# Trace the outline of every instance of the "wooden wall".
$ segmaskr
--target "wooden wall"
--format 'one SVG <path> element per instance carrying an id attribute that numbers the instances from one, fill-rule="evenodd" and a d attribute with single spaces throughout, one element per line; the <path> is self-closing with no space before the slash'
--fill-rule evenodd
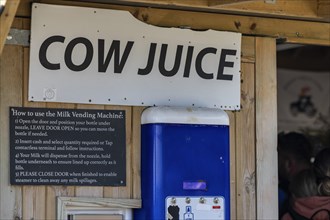
<path id="1" fill-rule="evenodd" d="M 12 219 L 15 217 L 21 217 L 24 219 L 55 219 L 56 209 L 56 196 L 96 197 L 127 198 L 140 198 L 140 174 L 139 170 L 140 144 L 140 132 L 139 128 L 140 124 L 140 114 L 144 108 L 140 107 L 120 106 L 89 105 L 60 103 L 31 102 L 27 101 L 28 87 L 29 61 L 29 48 L 20 46 L 6 45 L 0 60 L 0 100 L 1 112 L 0 116 L 1 124 L 1 163 L 1 215 L 0 219 Z M 127 170 L 127 187 L 113 187 L 51 186 L 9 186 L 9 106 L 24 107 L 57 108 L 80 109 L 116 109 L 125 110 L 126 114 L 126 120 Z M 15 20 L 13 28 L 22 29 L 29 29 L 30 25 L 30 19 L 19 19 Z"/>
<path id="2" fill-rule="evenodd" d="M 56 196 L 63 196 L 123 198 L 141 198 L 140 183 L 140 117 L 143 107 L 71 104 L 27 102 L 27 96 L 29 53 L 29 47 L 6 45 L 0 60 L 0 137 L 1 143 L 0 148 L 1 152 L 0 165 L 1 201 L 0 218 L 7 219 L 21 218 L 26 219 L 56 219 Z M 127 187 L 41 186 L 10 186 L 9 181 L 9 106 L 80 109 L 121 109 L 126 111 L 127 153 Z M 277 167 L 276 144 L 276 69 L 275 38 L 244 36 L 242 43 L 242 54 L 241 73 L 242 77 L 241 90 L 241 100 L 242 110 L 233 112 L 228 111 L 230 119 L 231 187 L 231 215 L 233 219 L 277 218 Z M 30 18 L 15 18 L 14 28 L 29 29 Z"/>

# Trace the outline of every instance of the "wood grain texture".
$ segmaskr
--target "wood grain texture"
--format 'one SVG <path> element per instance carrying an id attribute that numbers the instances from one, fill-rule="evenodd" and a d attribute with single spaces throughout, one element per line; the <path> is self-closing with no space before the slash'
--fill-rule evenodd
<path id="1" fill-rule="evenodd" d="M 323 20 L 328 18 L 329 12 L 325 6 L 329 5 L 329 0 L 277 0 L 272 3 L 268 3 L 264 0 L 114 0 L 110 1 L 102 0 L 97 1 L 105 3 L 109 2 L 130 5 L 137 5 L 145 7 L 164 8 L 170 8 L 191 11 L 210 11 L 214 13 L 219 13 L 248 15 L 252 15 L 262 17 L 275 17 L 291 19 L 298 19 Z M 21 3 L 17 13 L 20 16 L 29 16 L 31 13 L 28 6 L 33 0 L 21 0 Z"/>
<path id="2" fill-rule="evenodd" d="M 23 186 L 23 219 L 46 219 L 46 186 Z"/>
<path id="3" fill-rule="evenodd" d="M 242 35 L 241 52 L 241 62 L 244 63 L 255 63 L 255 37 L 243 36 Z"/>
<path id="4" fill-rule="evenodd" d="M 72 186 L 47 186 L 46 189 L 46 217 L 45 219 L 53 220 L 56 219 L 56 209 L 57 203 L 56 205 L 57 199 L 57 197 L 70 197 L 74 196 L 74 192 L 75 192 L 74 188 L 76 187 Z"/>
<path id="5" fill-rule="evenodd" d="M 256 201 L 255 160 L 256 160 L 255 153 L 255 77 L 255 68 L 254 64 L 248 63 L 242 63 L 241 72 L 242 70 L 241 99 L 241 103 L 242 109 L 236 113 L 236 166 L 237 208 L 237 219 L 256 219 Z"/>
<path id="6" fill-rule="evenodd" d="M 229 119 L 230 131 L 230 178 L 230 211 L 231 211 L 230 215 L 231 219 L 237 219 L 236 211 L 237 207 L 236 184 L 237 184 L 236 179 L 236 113 L 231 111 L 225 111 L 228 115 Z"/>
<path id="7" fill-rule="evenodd" d="M 65 0 L 41 0 L 42 3 L 66 5 L 91 7 L 112 9 L 125 10 L 129 11 L 133 15 L 140 20 L 146 23 L 163 27 L 177 27 L 186 26 L 198 30 L 206 30 L 208 29 L 238 32 L 248 35 L 273 37 L 286 39 L 290 44 L 291 42 L 300 43 L 309 42 L 314 44 L 325 45 L 330 45 L 330 40 L 329 32 L 330 30 L 330 24 L 326 22 L 303 20 L 303 18 L 299 19 L 287 19 L 273 17 L 249 15 L 238 15 L 233 12 L 231 13 L 214 13 L 193 11 L 188 8 L 185 10 L 173 10 L 173 9 L 154 7 L 129 6 L 109 4 L 102 4 Z M 303 0 L 303 3 L 309 4 L 310 0 Z M 295 4 L 300 4 L 296 2 Z"/>
<path id="8" fill-rule="evenodd" d="M 327 19 L 329 22 L 330 18 L 330 1 L 328 0 L 317 0 L 317 13 L 318 17 L 322 17 Z"/>
<path id="9" fill-rule="evenodd" d="M 22 194 L 23 202 L 23 219 L 46 219 L 46 186 L 23 186 Z M 24 51 L 23 58 L 24 62 L 23 67 L 23 87 L 22 85 L 23 91 L 23 107 L 36 108 L 42 108 L 46 107 L 46 103 L 36 102 L 29 102 L 27 98 L 28 90 L 28 85 L 29 63 L 29 48 L 24 48 L 23 51 Z"/>
<path id="10" fill-rule="evenodd" d="M 16 46 L 4 46 L 3 54 L 0 58 L 0 200 L 0 219 L 12 219 L 16 217 L 22 217 L 22 195 L 21 193 L 22 187 L 10 185 L 10 156 L 9 158 L 10 153 L 9 116 L 10 115 L 9 108 L 10 107 L 22 106 L 22 85 L 23 81 L 22 77 L 23 61 L 23 48 Z M 18 22 L 18 27 L 22 22 Z"/>
<path id="11" fill-rule="evenodd" d="M 277 88 L 276 65 L 276 44 L 275 39 L 257 37 L 256 40 L 256 156 L 257 202 L 257 219 L 278 219 L 278 197 L 277 150 Z"/>
<path id="12" fill-rule="evenodd" d="M 209 0 L 208 5 L 211 6 L 218 6 L 216 7 L 223 6 L 230 6 L 238 4 L 241 4 L 247 2 L 251 2 L 260 1 L 258 0 Z"/>
<path id="13" fill-rule="evenodd" d="M 132 198 L 137 199 L 141 199 L 141 115 L 143 111 L 146 107 L 133 107 L 133 111 L 132 130 L 132 174 L 133 182 L 132 180 L 133 189 L 133 193 Z"/>
<path id="14" fill-rule="evenodd" d="M 0 57 L 5 44 L 6 39 L 11 27 L 15 17 L 20 1 L 21 0 L 8 0 L 10 1 L 6 1 L 6 3 L 2 13 L 0 15 L 0 25 L 1 29 L 0 34 Z"/>

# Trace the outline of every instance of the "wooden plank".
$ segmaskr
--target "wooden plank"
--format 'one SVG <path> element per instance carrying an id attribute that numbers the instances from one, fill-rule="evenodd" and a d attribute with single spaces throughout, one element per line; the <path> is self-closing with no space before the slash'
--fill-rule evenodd
<path id="1" fill-rule="evenodd" d="M 133 107 L 132 134 L 132 174 L 133 182 L 132 180 L 133 190 L 133 196 L 132 198 L 136 199 L 140 199 L 141 197 L 141 115 L 145 107 Z"/>
<path id="2" fill-rule="evenodd" d="M 234 5 L 243 3 L 248 2 L 252 2 L 261 1 L 263 0 L 209 0 L 208 4 L 209 6 L 213 6 Z"/>
<path id="3" fill-rule="evenodd" d="M 247 13 L 253 13 L 258 14 L 261 16 L 276 16 L 291 19 L 302 19 L 300 20 L 309 19 L 315 19 L 318 17 L 316 11 L 317 4 L 316 0 L 275 0 L 274 3 L 266 3 L 266 0 L 256 1 L 244 2 L 239 4 L 229 5 L 220 5 L 218 8 L 225 10 L 230 10 L 233 14 L 234 12 Z"/>
<path id="4" fill-rule="evenodd" d="M 236 208 L 237 210 L 236 203 L 236 113 L 232 111 L 225 111 L 228 115 L 229 119 L 230 131 L 230 211 L 230 215 L 231 219 L 236 219 Z"/>
<path id="5" fill-rule="evenodd" d="M 28 79 L 29 73 L 29 64 L 30 56 L 29 58 L 30 49 L 31 48 L 28 47 L 24 48 L 24 58 L 23 63 L 24 61 L 23 78 L 23 106 L 25 107 L 29 107 L 42 108 L 46 107 L 46 103 L 44 102 L 29 102 L 28 99 L 28 83 L 29 77 Z"/>
<path id="6" fill-rule="evenodd" d="M 124 187 L 104 187 L 104 197 L 110 198 L 114 198 L 127 199 L 132 197 L 132 188 L 133 190 L 132 181 L 132 128 L 132 107 L 128 106 L 106 106 L 105 109 L 108 110 L 125 110 L 126 118 L 126 150 L 126 186 Z"/>
<path id="7" fill-rule="evenodd" d="M 262 17 L 272 17 L 293 19 L 306 20 L 323 20 L 321 17 L 317 16 L 317 0 L 273 0 L 273 2 L 265 0 L 191 0 L 187 1 L 179 0 L 107 0 L 92 0 L 89 2 L 109 4 L 109 3 L 122 4 L 134 6 L 138 6 L 169 9 L 167 8 L 191 11 L 196 11 L 218 13 L 248 15 Z M 30 0 L 20 0 L 23 1 L 32 1 Z"/>
<path id="8" fill-rule="evenodd" d="M 69 197 L 74 196 L 75 188 L 74 186 L 47 186 L 46 191 L 46 219 L 56 219 L 56 208 L 57 204 L 55 203 L 57 202 L 56 198 L 60 196 Z"/>
<path id="9" fill-rule="evenodd" d="M 23 219 L 46 219 L 46 186 L 23 186 Z"/>
<path id="10" fill-rule="evenodd" d="M 328 0 L 318 0 L 317 3 L 317 16 L 319 17 L 326 18 L 328 22 L 329 20 L 330 22 L 330 1 Z"/>
<path id="11" fill-rule="evenodd" d="M 59 207 L 63 206 L 67 206 L 71 208 L 76 207 L 78 208 L 76 209 L 88 209 L 88 206 L 90 209 L 101 208 L 107 208 L 105 207 L 112 208 L 140 208 L 141 206 L 141 200 L 137 199 L 121 199 L 101 198 L 79 197 L 58 197 Z"/>
<path id="12" fill-rule="evenodd" d="M 249 97 L 245 95 L 242 96 L 242 105 L 245 106 L 241 113 L 237 112 L 228 111 L 227 113 L 230 119 L 230 164 L 231 203 L 231 219 L 236 219 L 240 216 L 251 216 L 250 212 L 243 214 L 243 210 L 236 207 L 242 207 L 242 203 L 245 201 L 242 198 L 242 190 L 243 184 L 238 183 L 237 181 L 241 181 L 244 177 L 241 172 L 244 168 L 251 172 L 255 171 L 251 165 L 242 168 L 245 164 L 241 159 L 246 152 L 251 153 L 255 151 L 249 152 L 249 149 L 253 148 L 253 143 L 250 139 L 250 144 L 248 149 L 242 148 L 242 141 L 237 141 L 241 136 L 235 132 L 243 133 L 237 129 L 243 129 L 241 126 L 242 121 L 242 117 L 238 116 L 239 114 L 244 115 L 249 117 L 252 115 L 247 115 L 248 109 L 253 109 L 253 105 L 245 100 L 253 98 L 254 90 L 253 86 L 254 74 L 255 48 L 255 38 L 253 37 L 243 36 L 242 39 L 241 49 L 242 57 L 241 65 L 242 81 L 242 93 L 248 95 Z M 245 126 L 254 125 L 251 122 Z M 252 194 L 246 198 L 251 198 L 254 196 Z M 250 159 L 248 162 L 251 163 Z"/>
<path id="13" fill-rule="evenodd" d="M 241 100 L 242 109 L 238 112 L 236 112 L 236 170 L 237 202 L 237 219 L 256 219 L 256 198 L 255 191 L 256 193 L 255 184 L 256 181 L 255 176 L 255 107 L 255 101 L 254 97 L 255 93 L 255 71 L 254 64 L 248 63 L 242 63 L 242 68 Z"/>
<path id="14" fill-rule="evenodd" d="M 244 63 L 254 63 L 255 61 L 255 39 L 254 37 L 244 36 L 242 37 L 241 50 L 241 62 Z"/>
<path id="15" fill-rule="evenodd" d="M 165 10 L 149 8 L 147 9 L 142 9 L 135 13 L 139 19 L 150 24 L 171 27 L 176 27 L 184 25 L 192 28 L 193 29 L 199 29 L 206 30 L 204 29 L 224 30 L 243 33 L 249 35 L 261 35 L 270 36 L 276 38 L 287 38 L 288 41 L 293 40 L 297 42 L 303 42 L 306 40 L 311 40 L 323 42 L 326 44 L 330 44 L 330 38 L 329 34 L 330 28 L 330 24 L 326 23 L 322 23 L 303 21 L 287 20 L 271 18 L 261 18 L 250 16 L 243 16 L 219 14 L 203 13 L 181 11 Z"/>
<path id="16" fill-rule="evenodd" d="M 276 44 L 275 39 L 257 37 L 256 40 L 256 157 L 257 199 L 257 219 L 278 219 L 278 197 L 277 150 L 277 89 L 276 66 Z"/>
<path id="17" fill-rule="evenodd" d="M 46 186 L 23 186 L 23 219 L 45 219 L 46 215 Z M 34 102 L 29 102 L 27 98 L 28 90 L 28 83 L 29 61 L 29 48 L 24 48 L 23 59 L 23 87 L 22 85 L 23 91 L 23 107 L 42 107 L 40 108 L 46 107 L 46 103 Z"/>
<path id="18" fill-rule="evenodd" d="M 10 160 L 10 145 L 9 143 L 10 139 L 9 134 L 10 130 L 9 125 L 9 106 L 22 106 L 22 69 L 23 63 L 22 58 L 23 54 L 22 47 L 14 46 L 5 46 L 3 52 L 3 56 L 0 57 L 0 219 L 13 219 L 22 217 L 22 187 L 10 185 Z M 21 27 L 21 21 L 18 21 L 15 27 Z"/>
<path id="19" fill-rule="evenodd" d="M 187 26 L 197 30 L 204 30 L 208 29 L 238 32 L 248 35 L 261 36 L 266 36 L 287 39 L 288 43 L 293 42 L 298 43 L 311 42 L 322 45 L 330 45 L 330 38 L 329 34 L 330 28 L 330 24 L 325 22 L 310 21 L 294 20 L 256 16 L 252 15 L 247 16 L 241 15 L 236 15 L 191 11 L 165 9 L 146 7 L 138 7 L 119 5 L 101 4 L 64 0 L 43 0 L 42 3 L 79 6 L 92 7 L 125 10 L 129 11 L 138 19 L 146 23 L 158 26 L 169 27 L 174 27 Z"/>
<path id="20" fill-rule="evenodd" d="M 18 17 L 31 17 L 31 7 L 33 0 L 20 0 L 20 3 L 16 13 L 17 18 Z"/>
<path id="21" fill-rule="evenodd" d="M 12 26 L 12 23 L 16 14 L 16 12 L 20 2 L 20 0 L 9 0 L 11 1 L 6 1 L 6 4 L 2 13 L 1 12 L 0 21 L 0 25 L 1 29 L 0 34 L 0 56 L 1 56 L 4 45 L 11 26 Z"/>

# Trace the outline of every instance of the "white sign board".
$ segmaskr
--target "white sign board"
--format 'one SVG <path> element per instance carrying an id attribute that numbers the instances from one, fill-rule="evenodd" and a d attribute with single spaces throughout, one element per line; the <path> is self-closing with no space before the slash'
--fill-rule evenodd
<path id="1" fill-rule="evenodd" d="M 240 61 L 241 33 L 222 32 L 210 30 L 206 31 L 197 31 L 175 28 L 162 28 L 146 24 L 136 19 L 128 12 L 124 11 L 50 5 L 44 4 L 32 4 L 32 15 L 29 86 L 29 101 L 82 103 L 126 105 L 151 106 L 155 105 L 208 107 L 235 110 L 240 108 Z"/>

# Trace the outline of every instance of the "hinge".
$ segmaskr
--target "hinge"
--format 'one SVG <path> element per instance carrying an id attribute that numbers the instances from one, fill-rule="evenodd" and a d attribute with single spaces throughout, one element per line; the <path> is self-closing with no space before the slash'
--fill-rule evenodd
<path id="1" fill-rule="evenodd" d="M 276 2 L 276 0 L 264 0 L 265 3 L 271 4 L 275 4 Z"/>
<path id="2" fill-rule="evenodd" d="M 9 32 L 7 36 L 7 38 L 5 44 L 14 45 L 25 46 L 29 46 L 30 44 L 30 30 L 14 29 L 13 27 Z"/>

